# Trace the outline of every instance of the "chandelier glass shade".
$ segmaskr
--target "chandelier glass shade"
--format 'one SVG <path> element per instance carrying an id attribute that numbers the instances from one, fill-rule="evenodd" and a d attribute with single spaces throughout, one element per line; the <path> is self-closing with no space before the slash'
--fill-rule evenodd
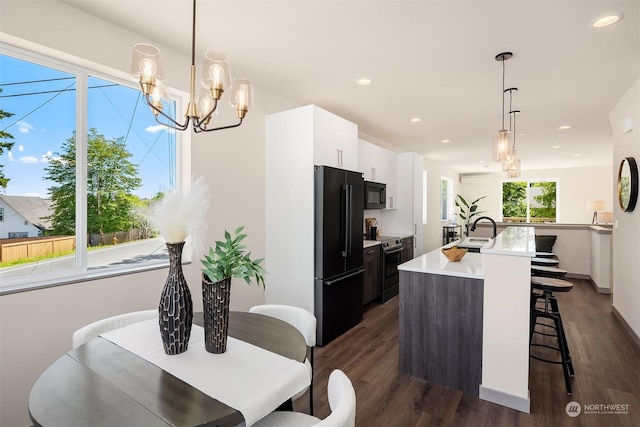
<path id="1" fill-rule="evenodd" d="M 200 80 L 201 88 L 196 96 L 195 36 L 196 14 L 196 0 L 193 0 L 192 41 L 190 77 L 189 103 L 185 115 L 184 121 L 180 122 L 164 112 L 165 106 L 169 100 L 167 83 L 159 49 L 152 45 L 144 43 L 136 44 L 133 49 L 131 72 L 134 79 L 138 81 L 146 103 L 151 109 L 157 122 L 170 128 L 182 131 L 187 129 L 191 123 L 196 133 L 233 128 L 241 125 L 248 111 L 253 105 L 253 93 L 252 84 L 249 80 L 242 78 L 231 79 L 230 67 L 226 54 L 214 51 L 205 52 L 202 64 L 202 71 Z M 218 102 L 225 91 L 230 91 L 229 104 L 235 109 L 239 122 L 231 125 L 209 128 L 213 113 L 217 110 Z"/>

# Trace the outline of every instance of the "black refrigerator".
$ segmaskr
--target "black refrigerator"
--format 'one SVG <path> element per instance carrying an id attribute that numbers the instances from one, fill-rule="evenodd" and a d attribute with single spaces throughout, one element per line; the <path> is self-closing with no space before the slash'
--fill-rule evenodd
<path id="1" fill-rule="evenodd" d="M 362 293 L 363 285 L 363 222 L 364 200 L 364 181 L 361 173 L 324 166 L 315 166 L 315 313 L 317 320 L 317 345 L 325 345 L 360 322 L 363 315 Z"/>

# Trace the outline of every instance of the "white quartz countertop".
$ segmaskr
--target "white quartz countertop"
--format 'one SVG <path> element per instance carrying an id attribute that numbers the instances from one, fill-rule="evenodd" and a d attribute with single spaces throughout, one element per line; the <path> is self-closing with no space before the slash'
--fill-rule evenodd
<path id="1" fill-rule="evenodd" d="M 398 270 L 404 271 L 452 276 L 469 278 L 484 279 L 483 260 L 483 254 L 469 252 L 458 262 L 450 262 L 441 252 L 439 248 L 399 265 Z"/>
<path id="2" fill-rule="evenodd" d="M 400 265 L 397 269 L 404 271 L 445 275 L 470 278 L 484 279 L 483 259 L 485 255 L 499 255 L 535 257 L 535 229 L 531 227 L 508 227 L 494 239 L 464 238 L 448 245 L 446 247 L 457 245 L 462 246 L 480 248 L 480 253 L 469 252 L 458 262 L 449 262 L 439 248 Z"/>
<path id="3" fill-rule="evenodd" d="M 377 240 L 363 240 L 363 249 L 377 245 L 381 245 L 382 242 Z"/>

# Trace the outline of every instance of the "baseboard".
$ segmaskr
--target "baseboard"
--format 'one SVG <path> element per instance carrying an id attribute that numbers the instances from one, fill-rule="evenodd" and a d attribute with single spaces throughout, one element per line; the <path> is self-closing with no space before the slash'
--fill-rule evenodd
<path id="1" fill-rule="evenodd" d="M 579 279 L 588 280 L 592 285 L 597 292 L 603 294 L 611 294 L 612 292 L 610 288 L 599 287 L 591 277 L 590 275 L 581 274 L 573 273 L 567 273 L 565 277 L 569 279 L 573 278 L 574 279 Z"/>
<path id="2" fill-rule="evenodd" d="M 529 391 L 527 398 L 524 398 L 500 391 L 481 385 L 479 387 L 479 398 L 491 402 L 523 412 L 530 413 L 530 404 Z"/>
<path id="3" fill-rule="evenodd" d="M 600 287 L 597 285 L 593 279 L 589 278 L 590 283 L 592 284 L 594 288 L 598 293 L 605 294 L 611 294 L 612 292 L 610 288 L 606 288 Z"/>
<path id="4" fill-rule="evenodd" d="M 628 335 L 637 348 L 638 352 L 640 352 L 640 338 L 633 330 L 620 313 L 616 308 L 616 307 L 612 305 L 612 312 L 614 316 L 620 323 L 624 330 Z"/>

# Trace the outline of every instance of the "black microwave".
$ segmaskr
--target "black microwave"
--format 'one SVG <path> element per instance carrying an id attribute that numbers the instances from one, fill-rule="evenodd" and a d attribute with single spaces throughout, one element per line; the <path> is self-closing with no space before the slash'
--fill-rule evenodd
<path id="1" fill-rule="evenodd" d="M 364 209 L 386 209 L 386 184 L 369 181 L 365 181 L 364 184 L 365 189 L 364 194 Z"/>

